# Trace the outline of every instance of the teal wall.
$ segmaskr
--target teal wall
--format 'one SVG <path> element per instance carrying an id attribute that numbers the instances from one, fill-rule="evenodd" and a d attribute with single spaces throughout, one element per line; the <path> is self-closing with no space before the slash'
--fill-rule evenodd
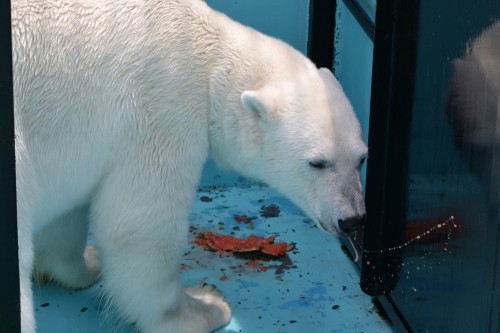
<path id="1" fill-rule="evenodd" d="M 373 46 L 373 44 L 343 3 L 339 1 L 336 18 L 336 30 L 334 70 L 336 76 L 341 83 L 359 118 L 362 125 L 365 141 L 368 137 L 369 112 L 370 104 Z"/>
<path id="2" fill-rule="evenodd" d="M 206 0 L 210 7 L 226 14 L 233 19 L 241 23 L 252 27 L 266 34 L 281 39 L 305 54 L 307 53 L 307 48 L 309 13 L 309 0 Z"/>
<path id="3" fill-rule="evenodd" d="M 373 44 L 342 1 L 339 1 L 336 16 L 335 39 L 335 49 L 334 72 L 343 87 L 346 94 L 350 100 L 361 124 L 365 141 L 368 142 L 370 107 L 371 85 L 373 50 Z M 374 0 L 364 2 L 367 7 L 366 9 L 370 16 L 375 15 L 375 7 Z M 364 182 L 366 170 L 363 170 L 363 184 Z"/>

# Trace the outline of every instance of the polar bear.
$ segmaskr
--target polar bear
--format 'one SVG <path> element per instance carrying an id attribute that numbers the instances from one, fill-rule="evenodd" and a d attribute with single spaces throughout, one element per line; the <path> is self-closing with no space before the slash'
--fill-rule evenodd
<path id="1" fill-rule="evenodd" d="M 100 278 L 111 302 L 126 320 L 135 322 L 139 331 L 146 333 L 176 332 L 210 332 L 228 323 L 231 309 L 214 286 L 203 285 L 185 289 L 180 285 L 178 267 L 188 234 L 188 216 L 205 161 L 209 156 L 223 166 L 269 184 L 286 195 L 325 231 L 344 234 L 359 226 L 365 213 L 359 169 L 367 154 L 358 121 L 341 87 L 330 71 L 317 68 L 301 54 L 284 43 L 243 26 L 212 10 L 201 0 L 140 1 L 136 0 L 14 0 L 12 4 L 16 149 L 22 317 L 22 332 L 29 333 L 36 331 L 32 302 L 31 275 L 47 277 L 69 288 L 86 288 Z M 85 245 L 89 223 L 93 229 L 98 249 Z"/>

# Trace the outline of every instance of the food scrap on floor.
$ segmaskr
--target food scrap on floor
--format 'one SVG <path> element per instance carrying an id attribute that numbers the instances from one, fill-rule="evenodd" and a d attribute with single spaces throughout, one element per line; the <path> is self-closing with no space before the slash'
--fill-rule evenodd
<path id="1" fill-rule="evenodd" d="M 223 252 L 230 252 L 241 253 L 259 251 L 270 256 L 281 257 L 285 255 L 289 251 L 295 248 L 295 243 L 288 243 L 284 242 L 274 243 L 276 237 L 272 236 L 264 238 L 259 236 L 251 235 L 247 238 L 239 238 L 229 235 L 223 235 L 210 232 L 204 232 L 199 234 L 198 238 L 194 241 L 198 245 L 213 250 Z"/>

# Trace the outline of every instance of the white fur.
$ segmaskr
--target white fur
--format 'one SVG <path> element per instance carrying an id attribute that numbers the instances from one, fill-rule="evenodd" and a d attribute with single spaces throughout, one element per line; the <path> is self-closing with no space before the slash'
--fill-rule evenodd
<path id="1" fill-rule="evenodd" d="M 118 0 L 13 0 L 12 16 L 14 57 L 14 77 L 21 285 L 22 291 L 22 332 L 35 332 L 30 279 L 33 271 L 71 288 L 83 288 L 93 283 L 100 273 L 107 293 L 112 303 L 128 321 L 136 321 L 139 331 L 149 333 L 172 332 L 208 332 L 228 323 L 231 311 L 220 294 L 208 285 L 183 290 L 179 284 L 178 264 L 187 236 L 188 216 L 205 159 L 210 155 L 221 164 L 254 178 L 267 182 L 288 196 L 325 230 L 335 232 L 338 219 L 364 213 L 358 166 L 366 151 L 354 113 L 339 84 L 329 71 L 316 69 L 310 61 L 287 45 L 236 23 L 197 0 L 168 0 L 164 1 Z M 89 221 L 93 227 L 99 251 L 85 245 Z M 308 162 L 325 161 L 324 170 L 313 169 Z"/>

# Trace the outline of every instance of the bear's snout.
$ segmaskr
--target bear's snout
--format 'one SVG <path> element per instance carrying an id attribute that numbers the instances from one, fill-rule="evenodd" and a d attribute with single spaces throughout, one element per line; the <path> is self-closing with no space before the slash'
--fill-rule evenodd
<path id="1" fill-rule="evenodd" d="M 366 223 L 367 217 L 366 219 L 366 214 L 365 214 L 345 219 L 340 219 L 338 220 L 338 224 L 340 231 L 346 234 L 350 234 L 364 226 Z"/>

